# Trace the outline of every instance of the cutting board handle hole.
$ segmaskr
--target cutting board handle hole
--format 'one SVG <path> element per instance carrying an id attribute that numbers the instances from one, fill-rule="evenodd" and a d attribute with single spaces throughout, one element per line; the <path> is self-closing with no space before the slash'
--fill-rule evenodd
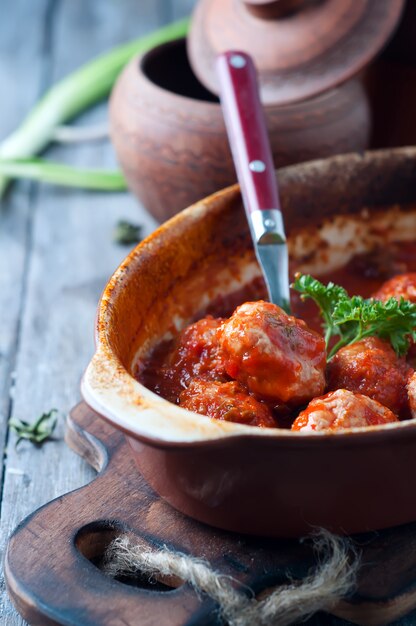
<path id="1" fill-rule="evenodd" d="M 103 569 L 104 557 L 108 547 L 113 540 L 117 537 L 125 534 L 127 530 L 123 525 L 113 521 L 100 520 L 89 524 L 79 529 L 75 537 L 75 545 L 81 555 L 93 564 L 104 576 Z M 163 592 L 173 591 L 185 584 L 179 579 L 161 575 L 151 579 L 145 574 L 138 574 L 133 576 L 120 574 L 114 578 L 117 582 L 141 589 Z"/>

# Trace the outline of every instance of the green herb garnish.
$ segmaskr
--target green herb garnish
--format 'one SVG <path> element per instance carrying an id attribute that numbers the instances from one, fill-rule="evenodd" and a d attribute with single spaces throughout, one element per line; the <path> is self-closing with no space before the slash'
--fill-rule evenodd
<path id="1" fill-rule="evenodd" d="M 382 339 L 390 341 L 391 345 L 399 356 L 406 354 L 412 340 L 416 341 L 416 304 L 403 299 L 390 298 L 385 302 L 378 301 L 373 299 L 365 299 L 360 296 L 349 296 L 345 289 L 331 282 L 326 285 L 309 275 L 296 274 L 292 287 L 301 294 L 302 299 L 312 298 L 318 306 L 322 315 L 325 340 L 327 349 L 333 337 L 340 337 L 328 354 L 329 361 L 341 347 L 355 343 L 368 336 L 376 336 Z"/>
<path id="2" fill-rule="evenodd" d="M 27 440 L 35 444 L 41 445 L 45 441 L 51 438 L 57 423 L 57 418 L 52 416 L 58 411 L 56 409 L 52 409 L 47 413 L 43 413 L 35 422 L 30 423 L 23 420 L 13 419 L 9 421 L 9 425 L 13 431 L 17 434 L 18 438 L 15 445 L 17 447 L 21 440 Z"/>
<path id="3" fill-rule="evenodd" d="M 119 220 L 116 225 L 114 232 L 113 238 L 116 243 L 123 245 L 129 245 L 140 242 L 142 238 L 141 234 L 142 230 L 142 225 L 133 224 L 126 220 Z"/>

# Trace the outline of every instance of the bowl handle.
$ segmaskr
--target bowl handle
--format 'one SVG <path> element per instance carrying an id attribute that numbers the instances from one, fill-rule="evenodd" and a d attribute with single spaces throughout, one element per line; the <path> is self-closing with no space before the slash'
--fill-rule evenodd
<path id="1" fill-rule="evenodd" d="M 81 393 L 86 403 L 96 412 L 108 421 L 116 428 L 120 429 L 130 436 L 154 445 L 181 445 L 195 442 L 210 441 L 246 434 L 254 436 L 253 427 L 213 419 L 184 409 L 165 400 L 145 387 L 132 377 L 123 366 L 106 347 L 98 346 L 98 349 L 87 367 L 81 383 Z M 273 429 L 256 429 L 257 436 Z"/>

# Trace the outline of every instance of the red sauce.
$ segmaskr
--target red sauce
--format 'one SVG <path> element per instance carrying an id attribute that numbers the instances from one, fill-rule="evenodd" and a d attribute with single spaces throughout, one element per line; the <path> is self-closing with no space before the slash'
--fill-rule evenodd
<path id="1" fill-rule="evenodd" d="M 383 283 L 392 277 L 402 273 L 416 271 L 416 242 L 401 242 L 397 244 L 391 244 L 388 249 L 377 249 L 372 253 L 357 255 L 345 266 L 328 274 L 321 274 L 318 278 L 325 283 L 331 281 L 344 287 L 350 295 L 360 295 L 367 298 L 377 291 Z M 294 293 L 292 305 L 296 315 L 307 321 L 308 325 L 317 330 L 321 329 L 321 319 L 316 307 L 312 301 L 300 302 L 299 295 Z"/>
<path id="2" fill-rule="evenodd" d="M 232 367 L 224 368 L 218 356 L 214 341 L 211 346 L 211 334 L 216 332 L 219 323 L 208 318 L 183 333 L 180 343 L 174 340 L 160 344 L 142 366 L 138 378 L 144 385 L 172 402 L 179 403 L 181 394 L 188 389 L 191 380 L 201 378 L 223 384 L 228 391 L 227 383 L 231 383 L 233 376 Z M 344 267 L 330 274 L 318 276 L 322 282 L 332 281 L 343 286 L 350 295 L 356 294 L 368 297 L 377 291 L 383 283 L 392 277 L 405 272 L 416 272 L 416 242 L 402 242 L 392 245 L 387 249 L 378 249 L 370 253 L 356 256 Z M 251 417 L 251 400 L 243 398 L 238 387 L 238 393 L 232 388 L 232 394 L 228 393 L 235 405 L 241 405 L 245 416 L 249 415 L 245 422 L 260 426 L 270 425 L 270 420 L 267 416 L 271 413 L 277 426 L 288 428 L 302 407 L 297 407 L 295 412 L 284 404 L 284 400 L 253 394 L 253 390 L 247 389 L 247 393 L 255 396 L 255 400 L 263 404 L 264 408 L 259 409 L 259 420 L 257 424 Z M 201 317 L 209 313 L 215 318 L 229 317 L 237 305 L 245 301 L 264 298 L 264 287 L 261 280 L 256 280 L 247 290 L 228 296 L 219 298 L 202 313 Z M 295 316 L 306 321 L 309 327 L 320 333 L 321 321 L 316 305 L 311 301 L 301 302 L 299 296 L 294 292 L 292 302 L 292 309 Z M 223 414 L 232 416 L 233 421 L 244 421 L 235 418 L 236 406 L 218 415 L 218 418 L 227 419 Z M 189 397 L 193 394 L 184 394 L 191 410 L 195 410 L 199 400 Z M 205 332 L 203 346 L 197 336 Z M 211 398 L 213 386 L 211 381 L 207 386 Z M 237 373 L 234 377 L 246 386 L 246 381 L 238 379 Z M 216 403 L 205 402 L 206 407 Z M 198 412 L 207 414 L 206 409 Z M 210 374 L 211 367 L 214 374 Z M 250 403 L 250 412 L 247 408 Z"/>

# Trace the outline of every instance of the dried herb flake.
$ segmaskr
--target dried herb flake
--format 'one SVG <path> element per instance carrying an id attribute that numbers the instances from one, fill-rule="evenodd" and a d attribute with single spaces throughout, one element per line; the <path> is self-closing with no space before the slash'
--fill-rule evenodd
<path id="1" fill-rule="evenodd" d="M 35 444 L 40 445 L 51 438 L 57 423 L 57 417 L 53 417 L 57 413 L 57 409 L 51 409 L 50 411 L 41 415 L 35 422 L 31 423 L 23 420 L 13 419 L 9 421 L 9 426 L 18 436 L 15 446 L 17 447 L 22 440 L 27 440 Z"/>
<path id="2" fill-rule="evenodd" d="M 142 226 L 140 225 L 134 224 L 126 220 L 119 220 L 116 226 L 114 231 L 113 238 L 115 242 L 121 245 L 131 245 L 140 242 L 142 238 Z"/>

